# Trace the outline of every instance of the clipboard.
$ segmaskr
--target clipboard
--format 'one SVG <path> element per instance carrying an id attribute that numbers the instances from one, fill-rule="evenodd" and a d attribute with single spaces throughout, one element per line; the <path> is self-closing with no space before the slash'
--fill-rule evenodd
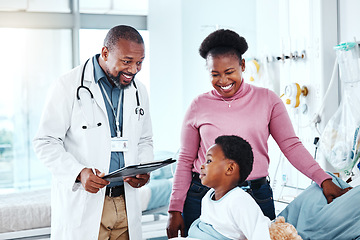
<path id="1" fill-rule="evenodd" d="M 170 158 L 162 161 L 157 161 L 145 163 L 141 163 L 134 165 L 127 166 L 112 172 L 108 174 L 103 177 L 102 178 L 108 181 L 113 182 L 119 181 L 123 179 L 123 177 L 128 177 L 135 176 L 139 174 L 145 174 L 175 162 L 177 160 Z"/>

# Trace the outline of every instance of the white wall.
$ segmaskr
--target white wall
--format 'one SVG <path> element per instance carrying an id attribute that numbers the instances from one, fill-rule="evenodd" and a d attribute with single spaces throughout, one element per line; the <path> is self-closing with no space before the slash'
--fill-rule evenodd
<path id="1" fill-rule="evenodd" d="M 303 99 L 309 108 L 305 114 L 298 110 L 288 109 L 297 134 L 311 154 L 314 154 L 315 148 L 313 141 L 314 137 L 319 136 L 329 120 L 337 110 L 341 96 L 340 85 L 336 76 L 334 85 L 330 91 L 330 97 L 326 99 L 325 109 L 319 127 L 320 133 L 317 132 L 313 126 L 304 127 L 318 110 L 322 102 L 330 80 L 336 54 L 333 47 L 341 42 L 360 40 L 360 31 L 357 24 L 360 20 L 360 2 L 355 0 L 324 1 L 320 0 L 310 1 L 289 1 L 285 0 L 271 1 L 257 0 L 257 51 L 259 55 L 283 53 L 287 55 L 295 50 L 306 49 L 307 57 L 305 62 L 286 61 L 278 65 L 280 88 L 282 93 L 286 85 L 292 82 L 297 82 L 301 85 L 306 85 L 309 90 L 309 95 Z M 302 187 L 307 180 L 291 167 L 281 162 L 280 167 L 280 175 L 287 174 L 288 184 Z M 279 162 L 279 151 L 275 143 L 269 140 L 269 150 L 272 161 L 269 172 L 274 173 Z M 325 170 L 336 171 L 324 158 L 318 150 L 317 160 Z"/>
<path id="2" fill-rule="evenodd" d="M 163 0 L 149 0 L 148 28 L 150 35 L 150 48 L 151 62 L 150 71 L 151 113 L 153 122 L 155 150 L 176 151 L 179 147 L 181 126 L 185 112 L 194 97 L 212 89 L 205 67 L 205 61 L 198 53 L 198 49 L 203 39 L 218 27 L 232 29 L 245 37 L 250 45 L 246 56 L 256 55 L 256 31 L 255 2 L 244 0 L 227 0 L 225 5 L 216 0 L 175 0 L 171 1 Z"/>
<path id="3" fill-rule="evenodd" d="M 164 150 L 176 152 L 179 147 L 179 141 L 181 121 L 183 115 L 182 110 L 183 75 L 182 68 L 182 7 L 181 0 L 149 0 L 149 6 L 148 25 L 150 45 L 150 54 L 151 58 L 150 65 L 150 106 L 153 126 L 155 150 Z"/>
<path id="4" fill-rule="evenodd" d="M 224 28 L 233 30 L 245 37 L 249 45 L 249 49 L 244 56 L 252 56 L 256 55 L 256 6 L 255 1 L 241 0 L 225 0 L 226 4 L 219 4 L 219 0 L 183 0 L 182 24 L 183 42 L 183 81 L 184 87 L 183 100 L 183 111 L 185 111 L 193 98 L 201 93 L 208 91 L 212 89 L 208 72 L 205 67 L 205 60 L 199 56 L 198 50 L 201 43 L 207 35 L 219 28 Z"/>
<path id="5" fill-rule="evenodd" d="M 335 52 L 332 47 L 337 44 L 337 0 L 328 1 L 316 0 L 295 0 L 291 1 L 285 0 L 268 1 L 264 0 L 257 0 L 257 50 L 260 60 L 264 55 L 278 57 L 284 55 L 288 56 L 296 51 L 300 54 L 304 49 L 307 57 L 303 60 L 293 60 L 277 61 L 273 66 L 278 73 L 278 83 L 279 95 L 284 94 L 285 86 L 295 82 L 308 88 L 309 92 L 308 96 L 301 99 L 307 107 L 307 111 L 303 112 L 301 108 L 288 108 L 289 115 L 292 121 L 296 133 L 307 149 L 313 156 L 315 151 L 314 138 L 320 136 L 313 124 L 309 124 L 315 113 L 319 110 L 329 83 L 335 58 Z M 311 181 L 292 167 L 287 160 L 280 156 L 280 152 L 275 142 L 270 137 L 269 146 L 269 153 L 271 161 L 270 170 L 270 177 L 277 178 L 280 182 L 287 181 L 286 184 L 293 186 L 306 187 Z M 319 129 L 321 130 L 335 111 L 338 104 L 337 83 L 331 92 L 331 97 L 327 99 L 325 109 Z M 323 159 L 318 159 L 321 166 L 327 170 L 333 170 Z M 275 171 L 279 167 L 278 172 Z"/>
<path id="6" fill-rule="evenodd" d="M 151 107 L 154 129 L 155 149 L 176 151 L 179 146 L 181 124 L 186 110 L 194 97 L 212 88 L 205 67 L 205 61 L 198 55 L 198 48 L 202 40 L 211 32 L 218 28 L 231 28 L 247 38 L 250 47 L 244 57 L 255 57 L 261 60 L 266 56 L 275 57 L 305 50 L 307 59 L 296 61 L 275 61 L 272 66 L 275 72 L 275 92 L 279 94 L 283 93 L 286 85 L 293 82 L 297 82 L 308 87 L 309 95 L 302 100 L 307 106 L 307 113 L 299 110 L 289 109 L 289 113 L 298 136 L 312 155 L 316 152 L 313 143 L 314 137 L 321 135 L 315 130 L 314 125 L 307 125 L 319 109 L 322 102 L 330 80 L 335 58 L 334 46 L 342 41 L 360 40 L 360 31 L 357 25 L 360 20 L 360 1 L 354 0 L 270 0 L 258 0 L 254 1 L 244 0 L 227 0 L 220 4 L 215 0 L 177 0 L 169 2 L 165 0 L 150 0 L 149 7 L 148 28 L 150 32 L 151 72 Z M 330 92 L 330 98 L 327 99 L 319 130 L 322 131 L 327 122 L 337 109 L 339 102 L 338 79 Z M 273 175 L 278 164 L 280 152 L 276 144 L 271 138 L 269 144 L 269 150 L 272 163 L 269 169 Z M 296 179 L 290 184 L 308 184 L 307 178 L 298 177 L 299 173 L 284 164 L 282 172 L 288 171 L 288 175 Z M 334 170 L 322 157 L 318 150 L 318 159 L 321 166 L 326 170 Z"/>
<path id="7" fill-rule="evenodd" d="M 360 21 L 360 1 L 356 0 L 339 0 L 339 21 L 340 25 L 339 38 L 339 42 L 353 42 L 355 37 L 356 41 L 360 41 L 360 29 L 359 25 Z"/>

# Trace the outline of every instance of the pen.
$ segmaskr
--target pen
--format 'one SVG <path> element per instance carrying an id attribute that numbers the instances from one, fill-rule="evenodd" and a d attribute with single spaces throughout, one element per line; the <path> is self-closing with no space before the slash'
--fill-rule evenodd
<path id="1" fill-rule="evenodd" d="M 97 174 L 94 167 L 92 167 L 92 171 L 94 175 L 98 175 Z"/>

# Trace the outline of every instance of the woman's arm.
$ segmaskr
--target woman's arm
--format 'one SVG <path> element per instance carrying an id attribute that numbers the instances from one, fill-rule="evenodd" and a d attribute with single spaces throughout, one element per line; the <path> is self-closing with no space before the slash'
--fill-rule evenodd
<path id="1" fill-rule="evenodd" d="M 342 189 L 333 183 L 331 176 L 326 173 L 314 159 L 295 134 L 292 124 L 285 107 L 281 100 L 274 94 L 276 96 L 271 96 L 275 103 L 273 107 L 272 113 L 269 126 L 270 133 L 279 146 L 281 150 L 292 165 L 301 172 L 317 183 L 321 187 L 323 188 L 323 192 L 329 203 L 335 198 L 340 196 L 348 191 L 350 189 Z"/>
<path id="2" fill-rule="evenodd" d="M 270 100 L 274 103 L 272 110 L 269 126 L 270 133 L 273 137 L 284 154 L 291 164 L 298 170 L 314 181 L 320 186 L 322 182 L 326 179 L 331 179 L 331 176 L 326 173 L 314 159 L 308 151 L 303 145 L 295 133 L 290 119 L 286 109 L 284 105 L 278 96 L 271 92 L 269 95 Z"/>

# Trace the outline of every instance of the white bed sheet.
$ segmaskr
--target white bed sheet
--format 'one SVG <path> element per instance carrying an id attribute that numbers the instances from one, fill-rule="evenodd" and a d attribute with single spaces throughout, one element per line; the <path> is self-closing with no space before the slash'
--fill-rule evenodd
<path id="1" fill-rule="evenodd" d="M 51 193 L 50 189 L 43 189 L 41 190 L 26 191 L 19 193 L 13 193 L 0 196 L 0 233 L 9 232 L 32 229 L 39 228 L 50 227 L 51 210 L 50 201 L 51 197 Z"/>
<path id="2" fill-rule="evenodd" d="M 0 233 L 12 232 L 25 230 L 42 228 L 51 226 L 51 189 L 43 189 L 41 190 L 37 190 L 14 193 L 4 195 L 0 195 Z M 160 209 L 163 211 L 167 212 L 167 207 L 171 192 L 172 179 L 166 179 L 156 180 L 152 179 L 149 184 L 146 185 L 139 189 L 142 211 L 153 210 Z"/>

